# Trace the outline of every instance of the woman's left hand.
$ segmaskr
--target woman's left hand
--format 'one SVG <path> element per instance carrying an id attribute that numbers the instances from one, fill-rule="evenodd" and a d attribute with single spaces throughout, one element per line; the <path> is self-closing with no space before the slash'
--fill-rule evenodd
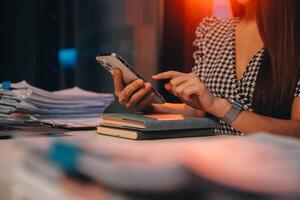
<path id="1" fill-rule="evenodd" d="M 164 72 L 153 76 L 153 79 L 158 80 L 163 80 L 170 79 L 169 83 L 165 85 L 166 89 L 171 92 L 186 104 L 196 109 L 202 110 L 206 112 L 211 113 L 215 102 L 218 98 L 213 95 L 206 87 L 196 74 L 192 73 L 187 74 L 175 71 Z"/>

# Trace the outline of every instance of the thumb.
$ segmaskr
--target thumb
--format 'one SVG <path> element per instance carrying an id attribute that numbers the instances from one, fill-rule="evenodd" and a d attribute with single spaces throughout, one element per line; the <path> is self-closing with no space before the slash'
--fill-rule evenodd
<path id="1" fill-rule="evenodd" d="M 115 94 L 119 94 L 123 91 L 124 87 L 123 79 L 122 76 L 122 72 L 118 69 L 114 69 L 113 73 L 113 77 L 115 92 Z"/>

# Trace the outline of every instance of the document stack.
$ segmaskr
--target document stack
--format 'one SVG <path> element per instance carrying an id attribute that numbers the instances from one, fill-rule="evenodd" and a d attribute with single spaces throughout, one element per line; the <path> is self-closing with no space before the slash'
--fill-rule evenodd
<path id="1" fill-rule="evenodd" d="M 100 114 L 113 102 L 114 98 L 112 94 L 103 94 L 86 91 L 79 88 L 75 88 L 54 92 L 50 92 L 34 87 L 23 81 L 24 82 L 14 83 L 5 82 L 0 85 L 0 118 L 6 118 L 16 113 L 21 114 L 17 116 L 25 116 L 34 121 L 51 124 L 55 126 L 63 126 L 67 128 L 88 127 L 94 127 L 98 126 Z"/>

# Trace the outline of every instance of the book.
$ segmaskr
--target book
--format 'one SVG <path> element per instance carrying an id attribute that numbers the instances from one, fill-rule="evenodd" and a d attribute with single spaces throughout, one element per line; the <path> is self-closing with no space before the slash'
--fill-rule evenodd
<path id="1" fill-rule="evenodd" d="M 175 130 L 198 129 L 214 129 L 219 127 L 219 121 L 211 118 L 186 117 L 180 115 L 158 114 L 148 115 L 144 115 L 125 113 L 115 113 L 111 114 L 103 114 L 102 119 L 100 125 L 105 127 L 118 128 L 147 131 L 162 131 Z"/>
<path id="2" fill-rule="evenodd" d="M 97 133 L 105 135 L 137 140 L 156 139 L 177 138 L 186 137 L 207 136 L 211 136 L 215 134 L 215 129 L 219 127 L 219 122 L 216 120 L 211 118 L 207 118 L 185 117 L 181 115 L 160 114 L 144 115 L 133 114 L 123 113 L 115 113 L 111 114 L 104 114 L 102 117 L 101 124 L 97 129 Z"/>
<path id="3" fill-rule="evenodd" d="M 158 131 L 146 131 L 134 130 L 117 128 L 113 128 L 101 126 L 97 128 L 97 132 L 98 134 L 110 136 L 122 138 L 136 140 L 145 140 L 166 139 L 175 138 L 194 137 L 207 136 L 211 136 L 215 135 L 215 130 L 213 129 L 198 129 L 180 130 Z"/>

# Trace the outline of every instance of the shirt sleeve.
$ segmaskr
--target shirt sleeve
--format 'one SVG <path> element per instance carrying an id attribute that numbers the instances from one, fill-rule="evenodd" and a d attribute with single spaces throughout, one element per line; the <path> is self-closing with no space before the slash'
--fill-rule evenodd
<path id="1" fill-rule="evenodd" d="M 194 67 L 192 68 L 192 72 L 199 76 L 200 80 L 203 80 L 201 81 L 205 82 L 205 62 L 206 64 L 205 57 L 206 51 L 205 47 L 206 41 L 206 36 L 208 32 L 214 25 L 218 20 L 218 18 L 214 17 L 207 17 L 202 20 L 202 21 L 198 26 L 196 30 L 196 38 L 193 43 L 193 45 L 198 49 L 194 52 L 193 56 L 195 63 Z"/>

